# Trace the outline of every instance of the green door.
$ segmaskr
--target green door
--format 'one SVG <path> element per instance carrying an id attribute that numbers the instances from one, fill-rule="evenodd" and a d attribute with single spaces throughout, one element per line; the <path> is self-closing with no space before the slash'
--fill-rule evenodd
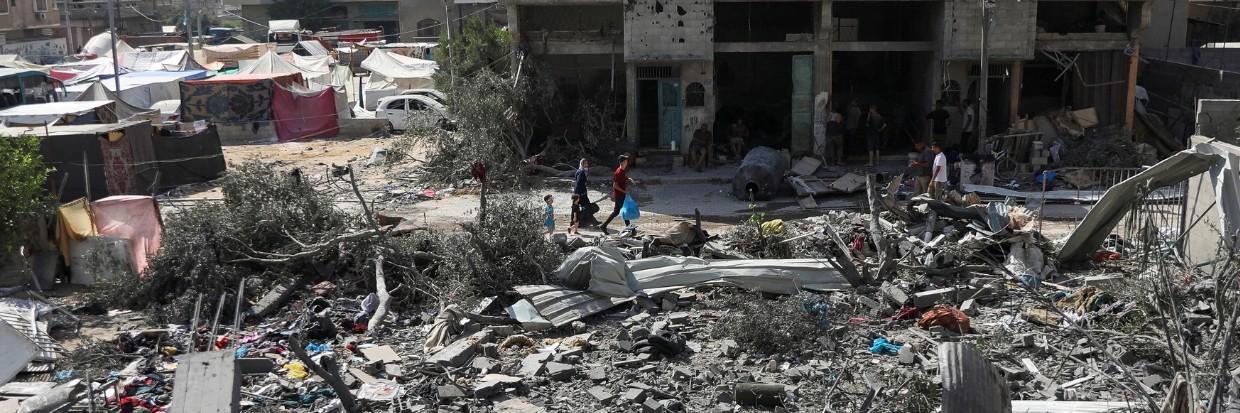
<path id="1" fill-rule="evenodd" d="M 678 148 L 682 132 L 682 115 L 680 87 L 680 79 L 660 79 L 658 88 L 659 100 L 659 148 L 670 148 L 672 142 L 678 142 Z"/>
<path id="2" fill-rule="evenodd" d="M 812 151 L 813 139 L 813 124 L 812 120 L 813 108 L 812 82 L 813 72 L 812 55 L 797 55 L 792 57 L 792 66 L 791 123 L 790 127 L 791 137 L 791 152 L 795 155 L 804 155 Z"/>

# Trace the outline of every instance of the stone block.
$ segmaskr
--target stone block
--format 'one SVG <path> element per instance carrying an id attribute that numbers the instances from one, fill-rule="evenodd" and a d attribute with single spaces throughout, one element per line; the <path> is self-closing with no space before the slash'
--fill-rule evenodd
<path id="1" fill-rule="evenodd" d="M 575 367 L 571 365 L 556 362 L 552 362 L 545 365 L 547 376 L 553 380 L 562 381 L 572 378 L 576 373 Z"/>
<path id="2" fill-rule="evenodd" d="M 453 384 L 448 385 L 438 386 L 437 391 L 438 398 L 442 401 L 451 401 L 467 397 L 466 391 L 462 388 Z"/>

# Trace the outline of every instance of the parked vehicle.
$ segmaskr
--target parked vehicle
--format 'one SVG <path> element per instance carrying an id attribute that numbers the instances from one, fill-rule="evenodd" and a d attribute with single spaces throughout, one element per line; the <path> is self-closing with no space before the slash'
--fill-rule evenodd
<path id="1" fill-rule="evenodd" d="M 410 129 L 415 121 L 432 121 L 445 130 L 453 130 L 454 128 L 448 117 L 446 108 L 432 98 L 420 95 L 398 95 L 383 98 L 379 100 L 375 114 L 375 118 L 387 119 L 389 123 L 389 129 L 393 131 L 402 131 Z"/>
<path id="2" fill-rule="evenodd" d="M 445 94 L 435 89 L 409 89 L 401 92 L 399 95 L 409 95 L 426 96 L 445 106 L 447 105 L 447 98 Z"/>

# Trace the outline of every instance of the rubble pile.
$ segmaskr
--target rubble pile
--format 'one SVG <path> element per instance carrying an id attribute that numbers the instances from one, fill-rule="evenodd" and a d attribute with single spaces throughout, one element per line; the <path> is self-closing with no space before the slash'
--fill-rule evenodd
<path id="1" fill-rule="evenodd" d="M 293 411 L 702 412 L 747 411 L 879 412 L 1148 411 L 1192 404 L 1218 411 L 1239 397 L 1229 362 L 1235 323 L 1234 286 L 1232 262 L 1219 263 L 1211 273 L 1184 265 L 1165 249 L 1155 254 L 1128 254 L 1144 247 L 1138 239 L 1095 246 L 1094 263 L 1066 266 L 1058 262 L 1059 246 L 1038 234 L 1036 214 L 1013 201 L 985 202 L 970 194 L 955 194 L 946 202 L 918 197 L 897 204 L 898 176 L 885 188 L 871 175 L 866 178 L 869 212 L 829 211 L 810 219 L 785 221 L 758 215 L 723 237 L 703 232 L 699 217 L 647 235 L 634 228 L 618 237 L 558 236 L 551 241 L 568 254 L 559 267 L 522 280 L 543 280 L 484 297 L 427 295 L 428 301 L 388 306 L 385 296 L 407 286 L 372 284 L 345 277 L 311 283 L 306 277 L 259 291 L 254 301 L 198 303 L 190 323 L 150 326 L 135 318 L 104 345 L 89 345 L 60 360 L 28 365 L 49 341 L 37 339 L 38 326 L 65 311 L 37 311 L 31 331 L 0 332 L 1 342 L 34 343 L 29 360 L 16 364 L 17 379 L 0 387 L 0 404 L 32 412 L 63 406 L 96 411 Z M 238 318 L 220 317 L 223 307 L 241 307 Z M 80 317 L 101 317 L 99 308 L 82 307 Z"/>

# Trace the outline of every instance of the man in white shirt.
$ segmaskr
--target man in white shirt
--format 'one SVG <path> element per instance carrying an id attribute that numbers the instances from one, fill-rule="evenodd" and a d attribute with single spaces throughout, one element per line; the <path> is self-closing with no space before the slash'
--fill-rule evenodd
<path id="1" fill-rule="evenodd" d="M 933 165 L 932 179 L 930 192 L 933 199 L 937 200 L 941 200 L 948 180 L 947 161 L 945 154 L 942 153 L 942 148 L 938 142 L 934 142 L 931 147 L 932 150 L 935 155 Z"/>
<path id="2" fill-rule="evenodd" d="M 970 99 L 965 99 L 963 103 L 966 108 L 963 117 L 961 144 L 961 153 L 968 153 L 974 150 L 977 146 L 976 141 L 973 140 L 974 128 L 974 124 L 976 121 L 976 115 L 973 103 Z"/>

